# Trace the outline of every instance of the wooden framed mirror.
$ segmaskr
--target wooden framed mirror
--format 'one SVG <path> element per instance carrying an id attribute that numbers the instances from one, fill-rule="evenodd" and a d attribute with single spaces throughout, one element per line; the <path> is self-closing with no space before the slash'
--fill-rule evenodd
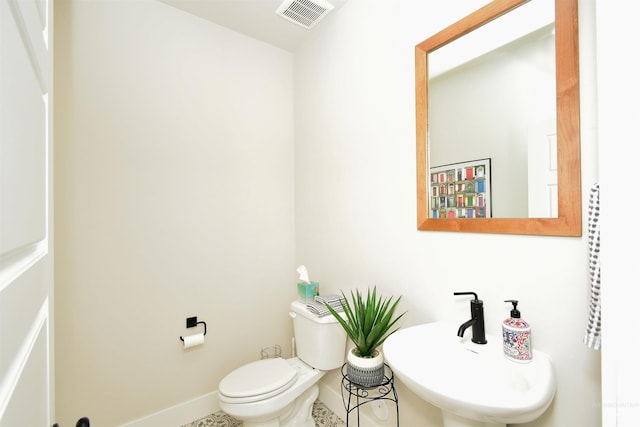
<path id="1" fill-rule="evenodd" d="M 580 144 L 579 75 L 578 42 L 578 9 L 577 0 L 557 0 L 550 6 L 555 8 L 555 15 L 551 33 L 555 38 L 555 140 L 557 157 L 551 161 L 556 167 L 557 187 L 557 200 L 553 200 L 555 213 L 546 218 L 534 215 L 514 217 L 484 216 L 484 210 L 477 216 L 470 209 L 468 217 L 461 209 L 461 217 L 456 217 L 452 210 L 446 210 L 431 196 L 436 196 L 430 169 L 440 165 L 430 163 L 431 145 L 429 123 L 429 78 L 430 54 L 480 29 L 487 24 L 515 13 L 523 5 L 543 0 L 495 0 L 415 46 L 416 105 L 417 226 L 419 230 L 508 234 L 562 236 L 582 236 L 582 220 Z M 505 162 L 496 162 L 491 166 L 497 177 Z M 454 205 L 459 202 L 464 203 L 464 197 L 449 200 Z M 492 199 L 500 201 L 497 191 Z M 465 123 L 463 119 L 457 126 L 464 127 Z M 500 184 L 499 179 L 493 179 L 494 183 Z M 477 160 L 477 157 L 464 160 Z M 452 192 L 458 191 L 450 186 Z"/>

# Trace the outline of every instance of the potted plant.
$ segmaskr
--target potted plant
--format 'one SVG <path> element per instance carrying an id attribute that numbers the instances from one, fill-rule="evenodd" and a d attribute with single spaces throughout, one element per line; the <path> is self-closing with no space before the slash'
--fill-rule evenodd
<path id="1" fill-rule="evenodd" d="M 347 355 L 347 375 L 352 382 L 365 387 L 372 387 L 381 383 L 384 378 L 384 360 L 382 352 L 378 347 L 382 345 L 387 337 L 400 328 L 391 329 L 406 312 L 394 317 L 395 310 L 401 298 L 399 296 L 394 302 L 392 298 L 384 298 L 378 295 L 375 287 L 367 290 L 366 300 L 358 289 L 355 294 L 351 290 L 351 300 L 347 299 L 342 291 L 343 299 L 341 305 L 346 316 L 346 321 L 330 304 L 325 304 L 328 309 L 343 327 L 354 346 Z"/>

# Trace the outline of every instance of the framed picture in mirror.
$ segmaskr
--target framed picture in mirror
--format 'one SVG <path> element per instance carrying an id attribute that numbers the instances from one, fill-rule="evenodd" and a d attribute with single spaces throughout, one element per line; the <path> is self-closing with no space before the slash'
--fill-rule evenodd
<path id="1" fill-rule="evenodd" d="M 491 218 L 491 158 L 474 160 L 430 167 L 430 217 L 434 219 L 439 218 Z"/>

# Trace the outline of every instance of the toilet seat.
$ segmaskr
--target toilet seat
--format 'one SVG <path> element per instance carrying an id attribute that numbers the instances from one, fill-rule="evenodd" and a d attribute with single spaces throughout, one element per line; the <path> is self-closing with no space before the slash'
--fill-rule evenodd
<path id="1" fill-rule="evenodd" d="M 285 360 L 281 358 L 275 358 L 252 362 L 233 371 L 222 380 L 219 385 L 219 390 L 220 398 L 232 403 L 244 403 L 253 402 L 265 399 L 281 393 L 289 388 L 296 382 L 297 376 L 297 371 Z"/>

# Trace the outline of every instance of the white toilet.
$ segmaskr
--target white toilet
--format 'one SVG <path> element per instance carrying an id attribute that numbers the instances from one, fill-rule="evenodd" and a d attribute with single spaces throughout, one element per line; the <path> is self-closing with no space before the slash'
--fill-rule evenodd
<path id="1" fill-rule="evenodd" d="M 332 315 L 319 317 L 307 310 L 306 304 L 295 300 L 290 305 L 293 322 L 297 356 L 290 359 L 277 358 L 255 361 L 236 369 L 221 380 L 219 387 L 219 405 L 224 412 L 242 421 L 245 427 L 315 427 L 311 414 L 313 404 L 319 393 L 318 382 L 327 371 L 341 367 L 345 360 L 346 334 L 341 326 Z"/>

